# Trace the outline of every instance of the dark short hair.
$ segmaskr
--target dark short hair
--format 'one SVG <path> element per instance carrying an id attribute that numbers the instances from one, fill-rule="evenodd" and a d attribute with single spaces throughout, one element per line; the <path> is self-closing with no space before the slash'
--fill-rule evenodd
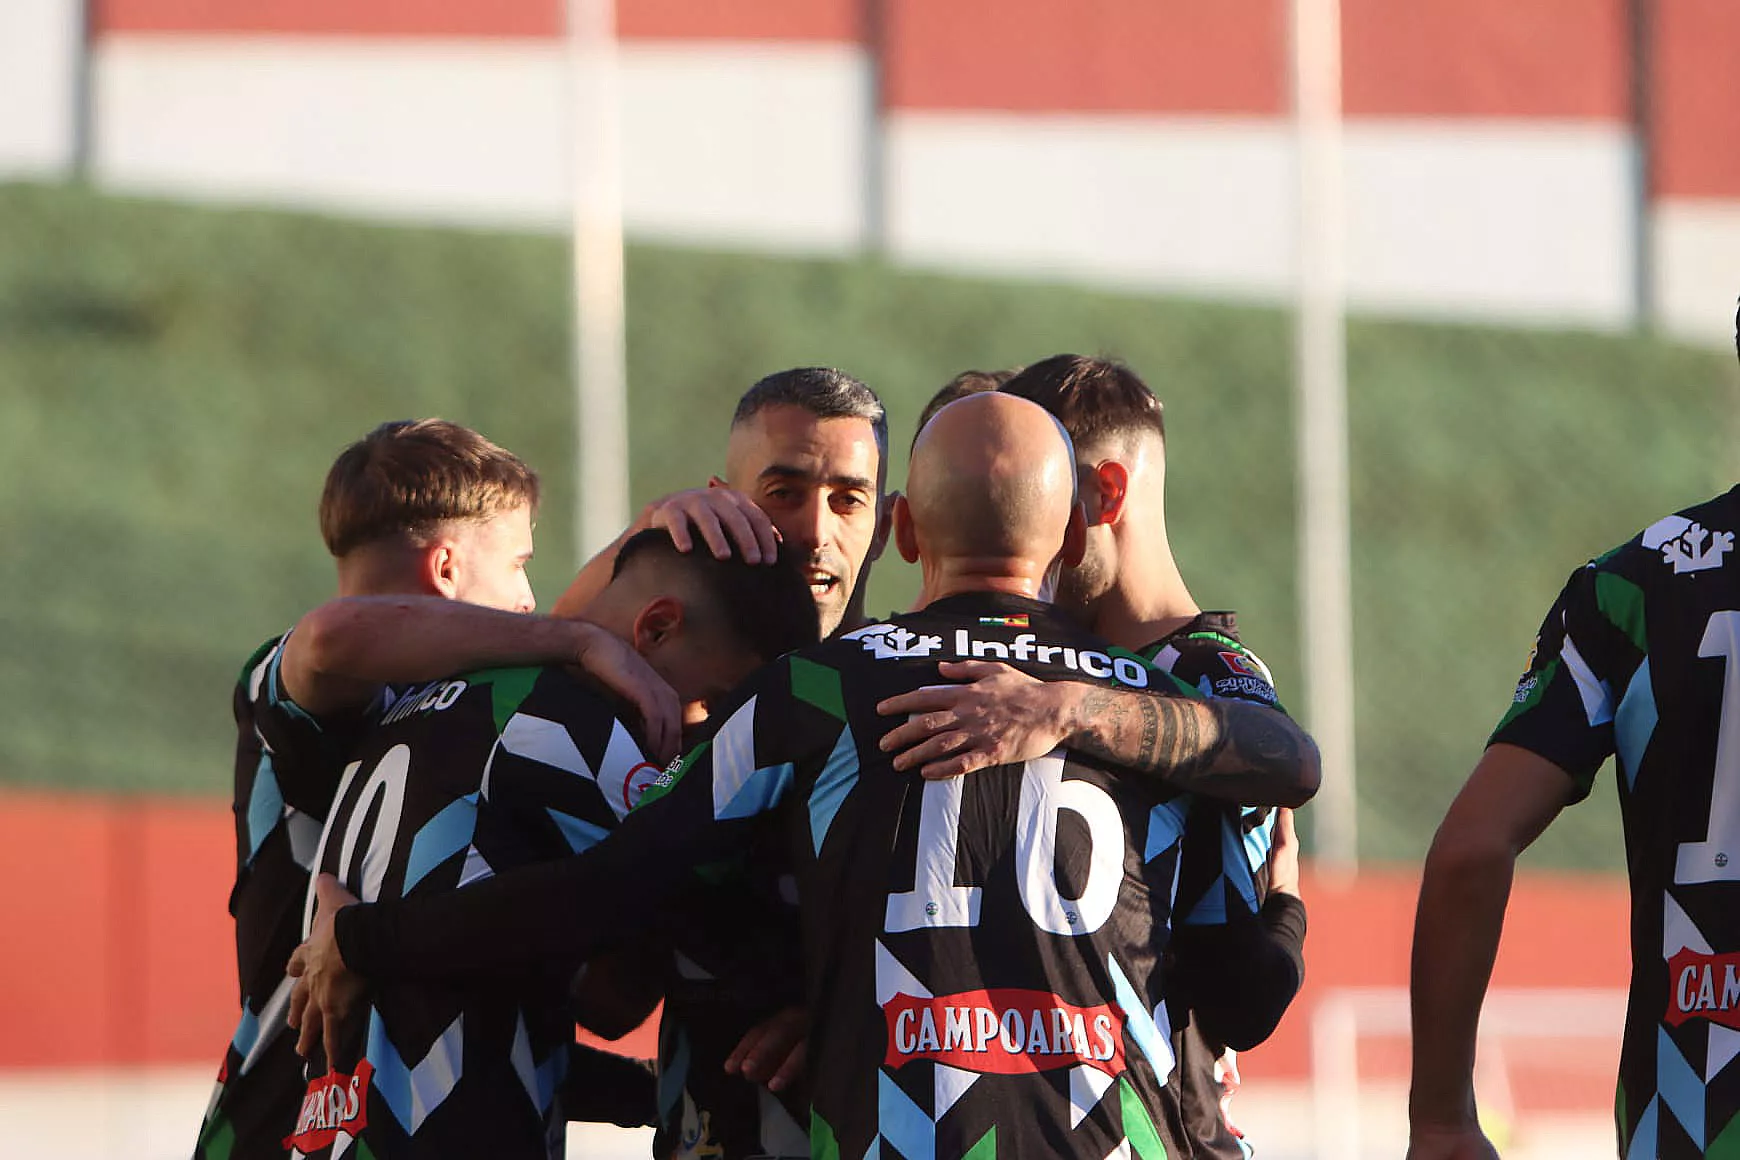
<path id="1" fill-rule="evenodd" d="M 539 478 L 521 459 L 468 428 L 439 418 L 386 422 L 341 452 L 326 476 L 319 512 L 322 535 L 331 554 L 339 558 L 366 544 L 403 536 L 418 544 L 433 536 L 442 523 L 460 520 L 483 520 L 524 505 L 536 509 L 539 497 Z"/>
<path id="2" fill-rule="evenodd" d="M 1020 368 L 990 371 L 966 370 L 957 375 L 936 392 L 922 410 L 914 430 L 913 441 L 914 446 L 918 435 L 939 409 L 963 397 L 998 390 L 1016 374 Z"/>
<path id="3" fill-rule="evenodd" d="M 713 605 L 711 611 L 739 647 L 767 661 L 819 642 L 821 634 L 818 608 L 796 557 L 781 544 L 779 558 L 772 564 L 748 564 L 735 555 L 720 561 L 701 543 L 688 553 L 679 552 L 664 529 L 648 529 L 634 535 L 621 546 L 614 565 L 613 580 L 633 561 L 653 562 L 688 577 Z"/>
<path id="4" fill-rule="evenodd" d="M 1164 440 L 1165 432 L 1162 403 L 1129 367 L 1112 359 L 1059 354 L 1026 367 L 1001 387 L 1003 391 L 1037 403 L 1057 417 L 1078 447 L 1089 447 L 1106 438 L 1151 432 Z"/>
<path id="5" fill-rule="evenodd" d="M 798 406 L 818 419 L 860 419 L 871 423 L 882 462 L 885 468 L 888 448 L 888 426 L 884 405 L 872 389 L 857 378 L 835 368 L 806 367 L 786 370 L 766 376 L 751 387 L 740 399 L 731 422 L 732 428 L 742 424 L 766 408 L 777 405 Z"/>

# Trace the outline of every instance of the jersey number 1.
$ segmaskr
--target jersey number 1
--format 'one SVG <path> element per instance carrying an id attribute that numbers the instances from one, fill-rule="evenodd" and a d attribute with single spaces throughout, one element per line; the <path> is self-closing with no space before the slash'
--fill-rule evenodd
<path id="1" fill-rule="evenodd" d="M 1063 757 L 1053 754 L 1024 764 L 1015 836 L 1015 863 L 1020 896 L 1027 913 L 1039 928 L 1063 936 L 1086 934 L 1099 929 L 1112 914 L 1123 877 L 1124 829 L 1116 804 L 1104 790 L 1087 780 L 1063 778 Z M 914 890 L 888 895 L 885 930 L 895 932 L 931 927 L 972 927 L 979 922 L 982 887 L 955 884 L 963 789 L 961 777 L 925 782 L 920 808 Z M 1074 813 L 1086 824 L 1090 846 L 1086 879 L 1078 898 L 1066 899 L 1056 878 L 1056 845 L 1059 816 L 1064 809 Z"/>
<path id="2" fill-rule="evenodd" d="M 1682 884 L 1740 881 L 1740 793 L 1740 679 L 1736 679 L 1735 664 L 1740 655 L 1740 611 L 1719 611 L 1711 615 L 1699 648 L 1699 657 L 1724 658 L 1725 666 L 1706 840 L 1681 843 L 1677 851 L 1675 882 Z"/>

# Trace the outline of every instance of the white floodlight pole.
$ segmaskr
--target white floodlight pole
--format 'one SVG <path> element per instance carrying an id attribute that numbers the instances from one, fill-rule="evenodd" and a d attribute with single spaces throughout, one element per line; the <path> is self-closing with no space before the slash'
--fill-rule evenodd
<path id="1" fill-rule="evenodd" d="M 628 522 L 629 500 L 624 268 L 621 177 L 620 106 L 614 0 L 566 0 L 571 130 L 573 328 L 576 414 L 576 548 L 582 561 L 606 546 Z"/>
<path id="2" fill-rule="evenodd" d="M 1297 341 L 1296 352 L 1300 530 L 1299 567 L 1304 656 L 1309 694 L 1309 725 L 1322 751 L 1324 782 L 1315 803 L 1317 855 L 1325 865 L 1351 870 L 1357 862 L 1350 542 L 1344 304 L 1344 208 L 1341 101 L 1340 0 L 1292 0 L 1293 80 L 1299 179 Z"/>

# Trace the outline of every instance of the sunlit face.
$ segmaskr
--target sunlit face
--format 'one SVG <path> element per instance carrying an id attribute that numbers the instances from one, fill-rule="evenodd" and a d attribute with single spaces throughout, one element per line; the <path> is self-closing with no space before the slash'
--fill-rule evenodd
<path id="1" fill-rule="evenodd" d="M 751 497 L 778 528 L 786 544 L 798 554 L 818 606 L 824 637 L 839 627 L 877 539 L 880 456 L 871 422 L 855 418 L 820 419 L 793 404 L 768 406 L 731 430 L 727 459 L 727 484 Z"/>
<path id="2" fill-rule="evenodd" d="M 523 505 L 482 520 L 464 521 L 453 525 L 447 538 L 452 557 L 453 598 L 487 607 L 525 613 L 535 609 L 535 598 L 525 569 L 533 554 L 533 534 L 530 507 Z"/>

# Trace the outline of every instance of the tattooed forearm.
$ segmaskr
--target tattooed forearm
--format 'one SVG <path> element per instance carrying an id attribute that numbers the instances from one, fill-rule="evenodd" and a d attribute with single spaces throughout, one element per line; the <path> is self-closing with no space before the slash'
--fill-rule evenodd
<path id="1" fill-rule="evenodd" d="M 1067 741 L 1070 747 L 1117 765 L 1153 775 L 1175 789 L 1251 805 L 1300 805 L 1315 793 L 1319 777 L 1317 749 L 1307 734 L 1281 712 L 1237 701 L 1201 701 L 1128 691 L 1095 690 L 1082 698 L 1079 726 Z"/>

